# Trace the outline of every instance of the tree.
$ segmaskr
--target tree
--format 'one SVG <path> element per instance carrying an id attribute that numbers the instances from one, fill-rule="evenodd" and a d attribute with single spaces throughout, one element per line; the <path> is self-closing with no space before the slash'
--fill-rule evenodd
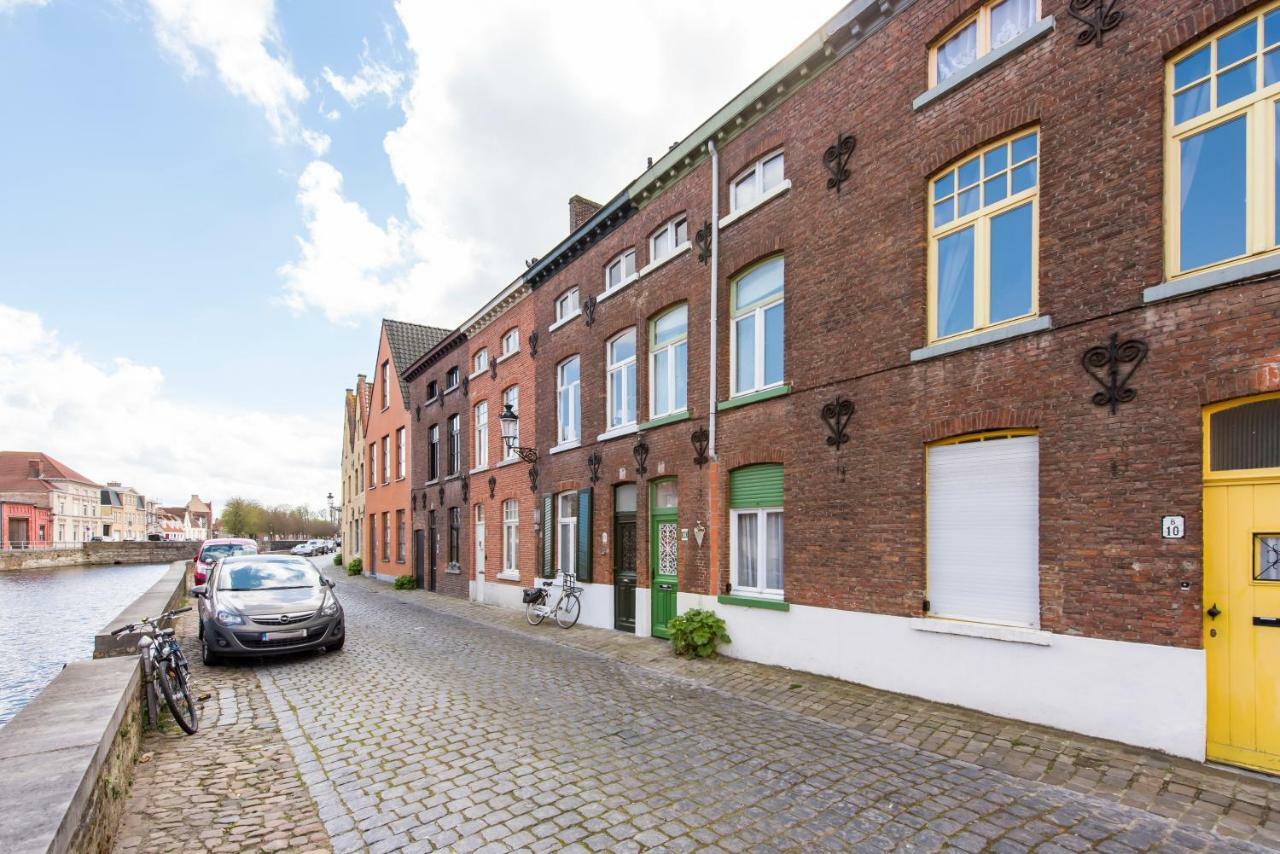
<path id="1" fill-rule="evenodd" d="M 231 536 L 250 537 L 256 537 L 261 534 L 263 526 L 263 511 L 261 505 L 255 501 L 241 498 L 231 498 L 224 505 L 221 515 L 222 529 Z"/>

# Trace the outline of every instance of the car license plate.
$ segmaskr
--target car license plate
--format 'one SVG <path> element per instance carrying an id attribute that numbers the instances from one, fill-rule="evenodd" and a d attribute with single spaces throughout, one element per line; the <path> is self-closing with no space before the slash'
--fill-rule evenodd
<path id="1" fill-rule="evenodd" d="M 305 638 L 307 633 L 306 629 L 297 630 L 268 632 L 263 632 L 261 639 L 263 641 L 298 639 Z"/>

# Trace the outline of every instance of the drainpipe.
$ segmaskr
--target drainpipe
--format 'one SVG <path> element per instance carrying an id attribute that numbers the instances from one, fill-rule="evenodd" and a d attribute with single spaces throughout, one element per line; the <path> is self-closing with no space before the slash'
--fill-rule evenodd
<path id="1" fill-rule="evenodd" d="M 711 172 L 710 305 L 709 424 L 708 456 L 712 460 L 716 459 L 716 444 L 718 333 L 718 218 L 719 160 L 717 150 L 713 140 L 708 139 L 707 145 L 711 158 Z"/>

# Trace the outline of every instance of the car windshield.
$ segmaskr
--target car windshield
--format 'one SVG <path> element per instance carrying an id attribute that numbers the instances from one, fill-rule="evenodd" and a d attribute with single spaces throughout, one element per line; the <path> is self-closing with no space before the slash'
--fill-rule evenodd
<path id="1" fill-rule="evenodd" d="M 211 563 L 226 557 L 241 555 L 250 555 L 258 553 L 255 545 L 244 544 L 213 544 L 205 547 L 201 558 L 207 563 Z"/>
<path id="2" fill-rule="evenodd" d="M 295 563 L 273 562 L 271 563 L 241 563 L 228 566 L 224 564 L 220 575 L 218 589 L 229 591 L 244 591 L 310 588 L 318 585 L 319 574 L 309 566 Z"/>

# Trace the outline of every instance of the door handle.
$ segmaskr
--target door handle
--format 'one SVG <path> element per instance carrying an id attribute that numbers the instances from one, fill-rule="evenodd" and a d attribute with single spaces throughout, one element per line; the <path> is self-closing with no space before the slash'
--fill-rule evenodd
<path id="1" fill-rule="evenodd" d="M 1255 626 L 1280 628 L 1280 618 L 1271 617 L 1271 618 L 1254 616 L 1252 620 L 1253 625 Z"/>
<path id="2" fill-rule="evenodd" d="M 1215 602 L 1206 612 L 1210 619 L 1216 619 L 1222 612 L 1218 607 Z"/>

